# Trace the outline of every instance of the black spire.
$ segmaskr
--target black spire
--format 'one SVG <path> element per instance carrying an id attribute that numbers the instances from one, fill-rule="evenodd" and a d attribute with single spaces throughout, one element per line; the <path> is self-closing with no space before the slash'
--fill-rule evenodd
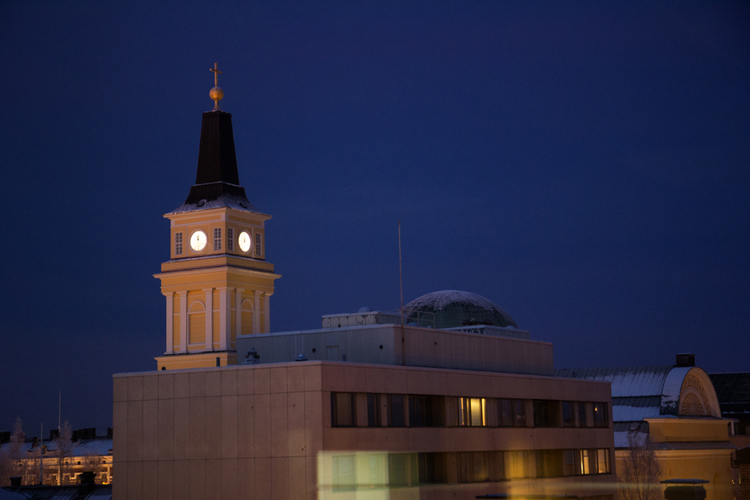
<path id="1" fill-rule="evenodd" d="M 232 127 L 231 114 L 217 110 L 203 113 L 202 120 L 199 155 L 195 185 L 191 187 L 189 194 L 184 204 L 174 211 L 179 212 L 226 206 L 242 210 L 256 211 L 247 199 L 244 188 L 239 185 L 239 180 Z"/>

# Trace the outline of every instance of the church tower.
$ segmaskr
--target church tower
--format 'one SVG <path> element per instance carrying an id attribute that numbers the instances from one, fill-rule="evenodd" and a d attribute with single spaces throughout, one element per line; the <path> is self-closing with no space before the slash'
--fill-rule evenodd
<path id="1" fill-rule="evenodd" d="M 218 87 L 218 68 L 214 65 L 215 83 L 209 94 L 215 102 L 214 110 L 203 113 L 196 181 L 183 205 L 163 216 L 170 220 L 170 260 L 161 265 L 161 273 L 155 275 L 161 282 L 161 291 L 166 299 L 166 353 L 156 358 L 158 370 L 223 366 L 237 363 L 236 335 L 270 333 L 270 298 L 274 291 L 274 281 L 281 276 L 274 273 L 274 265 L 266 261 L 265 244 L 265 223 L 271 216 L 260 212 L 247 200 L 244 188 L 240 186 L 234 144 L 231 115 L 218 108 L 224 92 Z"/>

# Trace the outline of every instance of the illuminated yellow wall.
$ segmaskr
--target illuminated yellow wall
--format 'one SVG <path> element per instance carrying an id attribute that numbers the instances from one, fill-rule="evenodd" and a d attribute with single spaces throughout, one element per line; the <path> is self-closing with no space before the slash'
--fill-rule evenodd
<path id="1" fill-rule="evenodd" d="M 273 273 L 274 266 L 266 261 L 264 222 L 271 216 L 223 207 L 191 212 L 166 214 L 171 223 L 170 236 L 170 260 L 162 264 L 162 272 L 154 276 L 161 280 L 161 290 L 166 299 L 167 320 L 166 350 L 164 356 L 156 357 L 158 370 L 167 369 L 216 366 L 217 360 L 222 365 L 236 363 L 236 338 L 238 334 L 266 333 L 270 331 L 270 297 L 274 291 L 274 280 L 281 276 Z M 199 252 L 193 249 L 190 242 L 193 234 L 200 230 L 207 235 L 207 244 Z M 238 242 L 241 232 L 248 232 L 252 246 L 244 252 Z M 220 237 L 215 238 L 215 230 L 220 230 Z"/>

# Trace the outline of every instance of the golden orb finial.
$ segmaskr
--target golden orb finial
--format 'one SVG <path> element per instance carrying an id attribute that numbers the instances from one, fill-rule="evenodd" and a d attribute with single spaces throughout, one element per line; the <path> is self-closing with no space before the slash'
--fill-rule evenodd
<path id="1" fill-rule="evenodd" d="M 217 61 L 214 65 L 214 68 L 210 68 L 210 71 L 214 73 L 215 81 L 215 86 L 211 89 L 209 93 L 209 97 L 215 102 L 214 111 L 220 111 L 219 105 L 219 101 L 223 98 L 224 94 L 223 90 L 218 87 L 218 74 L 223 73 L 218 70 L 218 65 Z"/>

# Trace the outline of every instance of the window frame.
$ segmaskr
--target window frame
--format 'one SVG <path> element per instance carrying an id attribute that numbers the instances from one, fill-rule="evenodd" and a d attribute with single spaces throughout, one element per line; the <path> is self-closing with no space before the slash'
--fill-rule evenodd
<path id="1" fill-rule="evenodd" d="M 234 228 L 228 227 L 227 230 L 227 243 L 226 247 L 227 251 L 234 251 Z"/>
<path id="2" fill-rule="evenodd" d="M 222 248 L 222 232 L 220 227 L 217 227 L 213 228 L 213 250 L 216 251 L 220 251 Z"/>
<path id="3" fill-rule="evenodd" d="M 605 402 L 592 403 L 592 421 L 593 427 L 600 428 L 609 428 L 609 419 L 608 404 Z M 597 409 L 597 407 L 600 407 L 602 411 L 600 413 Z"/>
<path id="4" fill-rule="evenodd" d="M 457 406 L 458 414 L 458 426 L 463 427 L 487 427 L 486 408 L 486 398 L 462 397 L 458 397 L 458 402 Z M 474 413 L 474 401 L 479 405 L 480 422 L 475 422 Z"/>
<path id="5" fill-rule="evenodd" d="M 183 232 L 179 231 L 181 232 L 175 232 L 174 235 L 175 255 L 183 255 Z"/>
<path id="6" fill-rule="evenodd" d="M 386 399 L 387 401 L 387 427 L 407 427 L 407 421 L 405 413 L 408 402 L 403 401 L 407 396 L 403 394 L 388 394 Z M 401 403 L 398 405 L 394 405 L 394 401 L 400 399 Z M 400 411 L 398 411 L 398 406 L 400 405 Z M 393 419 L 395 415 L 398 419 Z"/>
<path id="7" fill-rule="evenodd" d="M 577 405 L 571 401 L 561 401 L 561 409 L 562 413 L 561 418 L 561 427 L 576 427 L 576 409 Z M 566 422 L 566 407 L 569 414 Z"/>
<path id="8" fill-rule="evenodd" d="M 331 392 L 331 427 L 357 427 L 357 417 L 356 395 L 355 393 L 341 392 Z M 344 401 L 340 401 L 339 396 L 349 396 L 350 412 L 350 423 L 345 423 L 339 422 L 339 405 L 346 402 Z M 344 400 L 347 398 L 343 397 L 340 399 Z"/>
<path id="9" fill-rule="evenodd" d="M 370 427 L 382 427 L 381 394 L 369 393 L 366 395 L 367 399 L 367 419 L 368 417 L 367 426 Z"/>

